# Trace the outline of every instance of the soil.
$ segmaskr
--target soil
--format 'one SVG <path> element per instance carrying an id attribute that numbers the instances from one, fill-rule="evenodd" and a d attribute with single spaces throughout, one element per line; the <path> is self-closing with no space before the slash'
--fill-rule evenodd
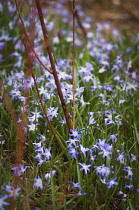
<path id="1" fill-rule="evenodd" d="M 118 29 L 119 30 L 123 30 L 125 29 L 130 33 L 136 32 L 139 33 L 139 0 L 131 0 L 126 1 L 130 3 L 126 5 L 129 9 L 129 12 L 127 9 L 123 8 L 119 1 L 117 0 L 113 0 L 110 4 L 107 0 L 103 1 L 97 0 L 99 1 L 91 1 L 93 2 L 92 4 L 90 0 L 90 3 L 82 3 L 85 13 L 94 18 L 94 22 L 98 22 L 100 23 L 105 22 L 107 21 L 111 23 L 113 27 Z M 131 1 L 132 1 L 132 5 L 131 2 Z"/>

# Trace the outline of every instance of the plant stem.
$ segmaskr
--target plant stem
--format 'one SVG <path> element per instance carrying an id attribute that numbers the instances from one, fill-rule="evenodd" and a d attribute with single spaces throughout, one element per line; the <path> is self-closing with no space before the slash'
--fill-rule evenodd
<path id="1" fill-rule="evenodd" d="M 75 10 L 75 16 L 78 22 L 79 26 L 81 29 L 82 30 L 85 42 L 86 44 L 86 37 L 87 33 L 83 26 L 81 21 L 80 18 L 80 17 L 77 10 Z M 72 13 L 72 6 L 70 0 L 68 0 L 68 3 L 71 11 Z"/>
<path id="2" fill-rule="evenodd" d="M 56 83 L 58 93 L 61 103 L 63 110 L 66 120 L 67 125 L 69 129 L 73 129 L 72 123 L 71 123 L 69 114 L 65 102 L 61 88 L 60 82 L 58 77 L 56 69 L 53 55 L 51 50 L 50 43 L 47 32 L 46 25 L 45 25 L 42 11 L 40 3 L 40 0 L 35 0 L 35 3 L 37 8 L 40 21 L 41 25 L 44 38 L 44 39 L 46 46 L 46 47 L 50 61 L 52 70 L 53 70 L 53 74 L 55 81 L 55 85 Z"/>

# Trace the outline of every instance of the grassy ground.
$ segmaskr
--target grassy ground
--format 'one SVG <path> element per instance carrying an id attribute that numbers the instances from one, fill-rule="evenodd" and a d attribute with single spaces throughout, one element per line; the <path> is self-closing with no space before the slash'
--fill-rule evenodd
<path id="1" fill-rule="evenodd" d="M 81 20 L 81 26 L 76 16 L 75 27 L 75 52 L 73 57 L 73 31 L 72 14 L 64 5 L 64 0 L 58 3 L 51 2 L 43 11 L 45 22 L 51 42 L 51 47 L 59 80 L 65 103 L 61 105 L 58 88 L 54 79 L 53 69 L 44 44 L 42 31 L 35 5 L 21 4 L 20 8 L 26 29 L 29 33 L 30 39 L 34 49 L 46 68 L 42 66 L 31 51 L 31 47 L 23 36 L 24 32 L 21 26 L 15 5 L 9 2 L 1 3 L 0 8 L 2 20 L 1 39 L 1 85 L 0 90 L 1 96 L 0 159 L 1 172 L 0 177 L 0 209 L 21 209 L 25 210 L 42 209 L 98 209 L 129 209 L 133 210 L 139 208 L 139 156 L 138 152 L 139 140 L 139 110 L 138 106 L 139 98 L 138 78 L 139 56 L 139 35 L 135 32 L 129 37 L 126 31 L 120 32 L 105 21 L 103 24 L 94 23 L 91 17 L 85 15 L 80 5 L 75 5 Z M 66 106 L 70 117 L 70 123 L 65 117 Z M 86 36 L 85 38 L 83 28 L 85 29 Z"/>

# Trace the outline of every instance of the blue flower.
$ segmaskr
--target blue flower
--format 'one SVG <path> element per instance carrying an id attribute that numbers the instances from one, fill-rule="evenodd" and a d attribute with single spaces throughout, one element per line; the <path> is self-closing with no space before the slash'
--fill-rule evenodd
<path id="1" fill-rule="evenodd" d="M 114 90 L 112 88 L 113 86 L 112 85 L 104 84 L 104 86 L 103 86 L 105 90 L 113 92 Z"/>
<path id="2" fill-rule="evenodd" d="M 104 164 L 100 166 L 95 166 L 96 170 L 95 168 L 96 174 L 102 175 L 100 176 L 105 177 L 109 176 L 110 172 L 110 168 L 105 166 Z"/>
<path id="3" fill-rule="evenodd" d="M 42 116 L 41 113 L 40 115 L 41 111 L 37 111 L 37 107 L 35 110 L 35 112 L 32 112 L 31 110 L 31 112 L 33 115 L 29 117 L 30 120 L 33 124 L 34 121 L 38 122 L 38 119 L 43 117 Z"/>
<path id="4" fill-rule="evenodd" d="M 116 176 L 113 180 L 112 177 L 109 182 L 106 182 L 106 183 L 108 186 L 108 188 L 113 188 L 115 184 L 116 185 L 119 185 L 117 184 L 119 183 L 114 181 L 118 178 Z"/>
<path id="5" fill-rule="evenodd" d="M 84 170 L 85 172 L 86 175 L 89 171 L 90 173 L 90 168 L 92 165 L 91 164 L 87 165 L 84 163 L 79 163 L 80 167 L 81 166 L 83 167 L 79 170 Z"/>
<path id="6" fill-rule="evenodd" d="M 6 185 L 6 187 L 4 189 L 9 193 L 9 197 L 12 197 L 15 201 L 16 199 L 19 195 L 19 191 L 22 189 L 19 187 L 15 188 L 15 187 L 10 185 Z"/>
<path id="7" fill-rule="evenodd" d="M 76 149 L 77 148 L 79 147 L 77 146 L 75 147 L 71 147 L 67 150 L 70 155 L 71 153 L 71 158 L 77 159 L 75 158 L 77 158 L 77 154 L 79 154 L 78 150 L 77 152 Z"/>
<path id="8" fill-rule="evenodd" d="M 136 161 L 137 159 L 136 160 L 136 155 L 132 154 L 131 155 L 131 161 Z"/>
<path id="9" fill-rule="evenodd" d="M 92 150 L 90 150 L 90 160 L 94 161 L 96 159 L 96 155 L 93 155 Z"/>
<path id="10" fill-rule="evenodd" d="M 50 152 L 51 148 L 51 147 L 47 148 L 46 148 L 42 154 L 46 159 L 46 160 L 50 160 L 52 156 Z"/>
<path id="11" fill-rule="evenodd" d="M 51 96 L 50 90 L 49 92 L 47 89 L 44 89 L 44 86 L 40 86 L 42 87 L 38 88 L 40 92 L 40 95 L 43 95 L 46 100 L 49 100 Z"/>
<path id="12" fill-rule="evenodd" d="M 98 149 L 101 150 L 104 148 L 106 143 L 105 144 L 106 139 L 101 140 L 100 138 L 97 143 Z"/>
<path id="13" fill-rule="evenodd" d="M 127 172 L 127 174 L 126 178 L 130 179 L 130 181 L 132 181 L 133 175 L 132 168 L 129 166 L 124 166 L 124 169 L 123 170 Z"/>
<path id="14" fill-rule="evenodd" d="M 82 190 L 82 187 L 80 186 L 80 182 L 74 183 L 76 182 L 69 181 L 70 184 L 71 182 L 73 186 L 71 187 L 76 188 L 77 188 L 81 190 Z"/>
<path id="15" fill-rule="evenodd" d="M 89 102 L 85 102 L 83 98 L 83 94 L 80 99 L 81 107 L 85 106 L 87 104 L 91 104 Z"/>
<path id="16" fill-rule="evenodd" d="M 105 120 L 105 125 L 107 126 L 111 124 L 115 124 L 115 123 L 112 119 L 112 112 L 110 110 L 106 110 L 105 112 L 104 110 L 104 115 L 108 118 L 103 119 Z"/>
<path id="17" fill-rule="evenodd" d="M 28 125 L 29 131 L 33 131 L 37 130 L 37 125 L 39 124 L 35 124 L 31 122 L 31 123 L 32 124 Z"/>
<path id="18" fill-rule="evenodd" d="M 113 141 L 111 142 L 113 143 L 117 141 L 117 137 L 115 136 L 119 135 L 117 133 L 115 134 L 110 135 L 109 140 Z"/>
<path id="19" fill-rule="evenodd" d="M 123 164 L 125 163 L 125 156 L 124 158 L 125 154 L 124 152 L 120 153 L 119 152 L 117 160 L 121 161 L 119 162 Z"/>
<path id="20" fill-rule="evenodd" d="M 0 210 L 4 210 L 6 209 L 2 206 L 6 205 L 10 205 L 11 204 L 5 201 L 8 197 L 7 195 L 2 196 L 1 194 L 0 196 Z"/>
<path id="21" fill-rule="evenodd" d="M 41 148 L 42 146 L 42 141 L 41 141 L 37 143 L 35 142 L 36 143 L 32 143 L 34 144 L 36 148 Z M 36 151 L 38 151 L 37 149 Z"/>
<path id="22" fill-rule="evenodd" d="M 70 134 L 69 135 L 75 138 L 80 139 L 81 137 L 81 133 L 80 135 L 77 127 L 76 129 L 72 130 L 74 129 L 70 129 Z"/>
<path id="23" fill-rule="evenodd" d="M 86 152 L 90 150 L 89 148 L 86 148 L 82 146 L 84 145 L 80 144 L 80 149 L 82 154 L 83 153 L 85 159 L 86 157 Z"/>
<path id="24" fill-rule="evenodd" d="M 129 188 L 127 189 L 132 190 L 134 187 L 132 184 L 130 185 L 125 185 L 124 188 Z"/>
<path id="25" fill-rule="evenodd" d="M 41 188 L 39 189 L 43 189 L 42 179 L 38 176 L 38 178 L 34 178 L 35 182 L 33 186 L 37 188 L 37 189 Z"/>
<path id="26" fill-rule="evenodd" d="M 108 70 L 105 68 L 105 66 L 101 67 L 103 68 L 100 68 L 98 72 L 101 73 L 105 72 L 106 71 Z"/>
<path id="27" fill-rule="evenodd" d="M 89 121 L 89 125 L 93 124 L 97 123 L 96 122 L 93 116 L 90 116 Z"/>
<path id="28" fill-rule="evenodd" d="M 94 78 L 92 74 L 88 75 L 87 75 L 83 77 L 83 81 L 86 82 L 94 81 Z"/>
<path id="29" fill-rule="evenodd" d="M 48 117 L 51 121 L 54 117 L 57 117 L 58 113 L 58 107 L 49 107 L 47 111 Z"/>
<path id="30" fill-rule="evenodd" d="M 103 149 L 102 151 L 98 153 L 99 155 L 102 154 L 103 156 L 102 155 L 103 159 L 105 157 L 109 159 L 110 159 L 110 156 L 109 155 L 113 153 L 107 150 Z"/>
<path id="31" fill-rule="evenodd" d="M 77 194 L 79 196 L 84 195 L 88 194 L 84 192 L 83 194 L 80 190 Z"/>
<path id="32" fill-rule="evenodd" d="M 16 166 L 11 168 L 11 170 L 15 171 L 14 172 L 15 177 L 16 176 L 20 176 L 25 172 L 28 167 L 29 169 L 29 166 L 25 166 L 21 164 L 17 164 Z"/>
<path id="33" fill-rule="evenodd" d="M 77 146 L 76 143 L 77 142 L 79 142 L 79 140 L 75 138 L 73 138 L 68 140 L 65 142 L 69 143 L 69 147 L 72 147 L 74 144 L 75 148 Z"/>
<path id="34" fill-rule="evenodd" d="M 76 89 L 76 94 L 79 98 L 80 97 L 82 92 L 84 91 L 84 87 L 81 87 L 77 86 Z"/>
<path id="35" fill-rule="evenodd" d="M 56 170 L 52 170 L 51 172 L 45 174 L 45 178 L 48 182 L 50 185 L 51 177 L 52 177 L 56 174 Z"/>
<path id="36" fill-rule="evenodd" d="M 109 118 L 105 118 L 105 125 L 107 126 L 112 124 L 116 124 L 115 123 L 112 119 L 112 116 L 109 116 Z"/>

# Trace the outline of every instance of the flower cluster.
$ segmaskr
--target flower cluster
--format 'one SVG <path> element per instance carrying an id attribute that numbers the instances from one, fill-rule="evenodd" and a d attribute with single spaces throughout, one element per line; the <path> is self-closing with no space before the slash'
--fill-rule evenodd
<path id="1" fill-rule="evenodd" d="M 51 147 L 47 148 L 43 148 L 45 147 L 41 144 L 43 143 L 42 140 L 41 141 L 37 143 L 33 143 L 35 146 L 35 152 L 37 152 L 37 155 L 34 157 L 37 159 L 38 163 L 39 166 L 43 165 L 41 164 L 51 159 L 52 157 L 51 153 L 50 150 L 51 152 Z"/>

